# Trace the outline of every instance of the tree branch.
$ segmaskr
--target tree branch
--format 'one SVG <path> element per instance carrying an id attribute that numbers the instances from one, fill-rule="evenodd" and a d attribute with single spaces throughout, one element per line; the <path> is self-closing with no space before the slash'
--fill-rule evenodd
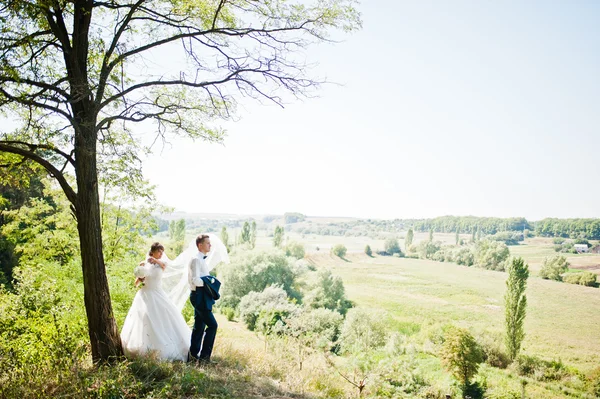
<path id="1" fill-rule="evenodd" d="M 47 104 L 41 103 L 37 101 L 29 99 L 29 100 L 14 96 L 2 88 L 0 86 L 0 93 L 8 99 L 14 102 L 18 103 L 22 105 L 37 107 L 45 109 L 59 114 L 63 116 L 73 123 L 72 117 L 68 113 L 61 109 Z M 0 100 L 0 106 L 2 103 Z"/>
<path id="2" fill-rule="evenodd" d="M 10 145 L 20 145 L 29 147 L 30 151 L 33 152 L 38 149 L 43 149 L 52 151 L 60 155 L 73 166 L 75 166 L 75 161 L 70 155 L 51 145 L 45 144 L 33 144 L 20 141 L 8 140 L 2 140 L 0 143 Z"/>
<path id="3" fill-rule="evenodd" d="M 103 97 L 106 83 L 111 71 L 114 66 L 110 67 L 109 61 L 113 54 L 116 48 L 121 36 L 128 26 L 136 10 L 143 4 L 145 0 L 140 0 L 132 6 L 116 32 L 109 48 L 104 55 L 96 97 L 96 102 L 99 103 Z"/>
<path id="4" fill-rule="evenodd" d="M 75 208 L 77 205 L 77 194 L 69 184 L 63 174 L 53 165 L 49 161 L 29 150 L 11 145 L 3 141 L 0 141 L 0 151 L 6 152 L 18 155 L 31 160 L 37 163 L 46 169 L 50 175 L 58 181 L 67 198 Z M 31 144 L 24 144 L 28 146 Z M 35 146 L 32 143 L 31 146 Z"/>
<path id="5" fill-rule="evenodd" d="M 25 78 L 15 78 L 7 76 L 0 76 L 0 83 L 9 82 L 19 84 L 25 84 L 49 91 L 53 91 L 61 95 L 65 98 L 65 101 L 68 101 L 70 97 L 68 93 L 58 87 L 59 84 L 67 80 L 63 78 L 52 84 L 41 82 Z"/>

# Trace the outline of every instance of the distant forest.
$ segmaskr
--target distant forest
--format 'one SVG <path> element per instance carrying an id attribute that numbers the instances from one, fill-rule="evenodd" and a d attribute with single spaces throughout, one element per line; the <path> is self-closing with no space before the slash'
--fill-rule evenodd
<path id="1" fill-rule="evenodd" d="M 548 218 L 538 221 L 529 221 L 523 217 L 507 218 L 501 218 L 466 216 L 445 216 L 428 219 L 393 219 L 389 220 L 367 219 L 350 219 L 346 221 L 330 222 L 322 222 L 299 213 L 287 213 L 280 216 L 272 215 L 256 220 L 258 229 L 267 231 L 273 229 L 275 225 L 283 225 L 286 231 L 304 234 L 312 234 L 342 236 L 372 236 L 381 233 L 397 233 L 406 231 L 410 228 L 417 232 L 453 233 L 487 235 L 493 235 L 500 232 L 521 232 L 526 234 L 546 237 L 579 238 L 591 240 L 600 240 L 600 219 L 564 219 Z M 186 219 L 187 228 L 202 229 L 206 231 L 216 231 L 224 224 L 230 228 L 241 227 L 244 222 L 254 219 L 241 217 L 237 219 Z M 166 231 L 168 227 L 168 221 L 158 218 L 158 231 Z"/>

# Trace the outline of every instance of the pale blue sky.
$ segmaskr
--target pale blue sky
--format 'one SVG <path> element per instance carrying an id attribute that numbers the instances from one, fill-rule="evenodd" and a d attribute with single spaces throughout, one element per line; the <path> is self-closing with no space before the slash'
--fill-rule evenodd
<path id="1" fill-rule="evenodd" d="M 600 141 L 600 2 L 591 1 L 389 1 L 363 1 L 363 31 L 347 36 L 342 44 L 322 46 L 309 53 L 310 60 L 320 63 L 314 73 L 344 85 L 323 87 L 318 98 L 290 104 L 284 108 L 246 104 L 239 110 L 240 121 L 227 124 L 228 134 L 224 146 L 179 141 L 146 163 L 146 174 L 157 186 L 158 198 L 181 211 L 256 214 L 295 211 L 310 215 L 385 218 L 431 217 L 444 215 L 523 216 L 532 219 L 547 217 L 599 217 L 600 186 L 596 176 Z M 193 175 L 200 165 L 208 165 L 210 181 L 195 180 Z M 202 194 L 205 187 L 212 195 Z"/>

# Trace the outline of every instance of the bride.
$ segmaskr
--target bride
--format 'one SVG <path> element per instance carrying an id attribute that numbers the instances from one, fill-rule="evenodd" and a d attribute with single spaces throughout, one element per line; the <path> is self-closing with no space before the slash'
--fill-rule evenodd
<path id="1" fill-rule="evenodd" d="M 135 269 L 136 283 L 141 282 L 142 286 L 136 294 L 125 320 L 121 333 L 121 338 L 124 351 L 127 356 L 135 356 L 149 354 L 153 354 L 160 359 L 185 361 L 190 347 L 191 330 L 182 316 L 181 311 L 189 294 L 189 287 L 187 283 L 187 268 L 190 261 L 198 251 L 193 240 L 188 248 L 174 260 L 170 260 L 164 252 L 164 247 L 158 242 L 151 245 L 148 258 Z M 228 263 L 229 259 L 226 248 L 215 235 L 209 234 L 213 243 L 212 249 L 206 260 L 211 270 L 221 261 Z"/>

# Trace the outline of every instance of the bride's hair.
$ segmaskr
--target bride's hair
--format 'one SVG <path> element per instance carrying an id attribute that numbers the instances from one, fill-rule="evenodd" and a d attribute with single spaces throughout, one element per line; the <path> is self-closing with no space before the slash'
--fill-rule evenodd
<path id="1" fill-rule="evenodd" d="M 201 243 L 203 243 L 207 238 L 208 240 L 209 236 L 205 234 L 200 234 L 196 239 L 196 246 Z"/>
<path id="2" fill-rule="evenodd" d="M 152 253 L 157 251 L 160 250 L 164 251 L 164 246 L 158 242 L 156 242 L 152 244 L 150 248 L 149 255 L 153 254 Z"/>

